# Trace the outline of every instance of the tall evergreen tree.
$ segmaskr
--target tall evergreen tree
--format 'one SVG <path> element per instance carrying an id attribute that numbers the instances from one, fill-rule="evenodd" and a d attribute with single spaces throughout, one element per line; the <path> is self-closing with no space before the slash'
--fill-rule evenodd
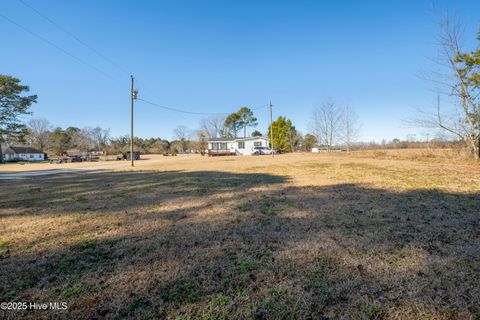
<path id="1" fill-rule="evenodd" d="M 31 114 L 28 110 L 31 105 L 36 102 L 37 96 L 34 95 L 25 96 L 22 94 L 29 91 L 29 86 L 21 85 L 19 79 L 6 75 L 0 75 L 0 162 L 3 162 L 3 157 L 1 149 L 1 144 L 6 141 L 13 139 L 20 139 L 26 132 L 26 126 L 21 122 L 20 115 Z"/>
<path id="2" fill-rule="evenodd" d="M 237 112 L 240 119 L 240 127 L 243 128 L 244 132 L 244 137 L 248 136 L 247 135 L 247 127 L 254 127 L 258 125 L 257 118 L 254 117 L 253 114 L 252 110 L 247 107 L 243 107 Z"/>
<path id="3" fill-rule="evenodd" d="M 273 128 L 273 147 L 275 151 L 281 153 L 288 152 L 292 151 L 293 147 L 293 137 L 295 137 L 297 133 L 295 128 L 292 124 L 291 120 L 281 116 L 276 119 L 278 120 L 273 121 L 271 126 L 269 126 L 268 132 L 271 132 L 271 128 Z M 269 142 L 272 147 L 272 140 L 269 136 Z"/>
<path id="4" fill-rule="evenodd" d="M 50 149 L 55 155 L 60 156 L 65 154 L 67 150 L 71 147 L 71 136 L 65 131 L 58 127 L 50 134 L 50 139 L 49 146 L 50 144 Z"/>
<path id="5" fill-rule="evenodd" d="M 317 143 L 317 139 L 314 135 L 310 134 L 306 134 L 303 139 L 303 148 L 307 151 L 311 151 L 311 150 L 315 145 Z"/>
<path id="6" fill-rule="evenodd" d="M 228 115 L 225 121 L 224 125 L 232 135 L 236 138 L 239 130 L 241 127 L 241 119 L 239 113 L 233 113 L 229 115 Z"/>
<path id="7" fill-rule="evenodd" d="M 252 132 L 251 135 L 253 137 L 262 137 L 262 133 L 260 131 L 256 130 Z"/>
<path id="8" fill-rule="evenodd" d="M 453 94 L 459 97 L 461 102 L 464 118 L 463 131 L 467 132 L 466 140 L 476 160 L 480 160 L 480 48 L 470 53 L 463 53 L 457 52 L 453 63 L 457 80 L 457 82 L 453 90 Z M 479 32 L 478 39 L 480 43 L 480 34 Z"/>

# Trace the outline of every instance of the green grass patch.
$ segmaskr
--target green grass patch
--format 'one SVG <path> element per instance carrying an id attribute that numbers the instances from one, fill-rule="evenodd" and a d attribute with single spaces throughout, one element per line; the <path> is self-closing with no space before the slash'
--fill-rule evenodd
<path id="1" fill-rule="evenodd" d="M 373 320 L 373 319 L 377 320 L 378 319 L 384 319 L 385 315 L 385 312 L 380 304 L 376 303 L 372 303 L 374 304 L 370 305 L 369 312 L 369 318 Z"/>
<path id="2" fill-rule="evenodd" d="M 280 320 L 295 319 L 299 318 L 300 315 L 298 311 L 289 304 L 295 299 L 285 291 L 274 288 L 267 289 L 267 294 L 264 300 L 260 303 L 255 315 L 255 318 L 278 319 Z"/>
<path id="3" fill-rule="evenodd" d="M 34 282 L 30 280 L 32 279 L 28 279 L 26 280 L 22 280 L 19 282 L 13 287 L 8 290 L 0 297 L 0 301 L 5 302 L 13 301 L 16 296 L 23 291 L 28 288 L 34 285 Z"/>
<path id="4" fill-rule="evenodd" d="M 149 314 L 145 312 L 147 309 L 151 307 L 152 303 L 148 298 L 142 296 L 137 298 L 130 304 L 119 312 L 119 316 L 118 319 L 121 319 L 130 318 L 135 315 L 143 314 L 144 316 L 138 319 L 154 319 L 153 314 Z"/>
<path id="5" fill-rule="evenodd" d="M 76 284 L 76 285 L 71 286 L 64 290 L 63 295 L 66 298 L 74 297 L 74 296 L 78 295 L 84 291 L 84 287 L 80 284 Z"/>
<path id="6" fill-rule="evenodd" d="M 82 251 L 91 249 L 95 249 L 98 245 L 98 241 L 95 239 L 88 239 L 78 242 L 72 246 L 72 249 L 78 251 Z"/>
<path id="7" fill-rule="evenodd" d="M 195 279 L 185 278 L 187 277 L 182 277 L 172 282 L 162 285 L 160 289 L 160 296 L 163 301 L 167 303 L 175 304 L 175 305 L 192 303 L 198 301 L 202 297 L 204 293 L 201 287 Z"/>
<path id="8" fill-rule="evenodd" d="M 265 252 L 258 256 L 241 256 L 236 253 L 231 249 L 227 249 L 227 255 L 228 259 L 235 265 L 235 273 L 240 275 L 244 274 L 260 269 L 273 269 L 272 261 L 273 253 L 269 251 Z"/>

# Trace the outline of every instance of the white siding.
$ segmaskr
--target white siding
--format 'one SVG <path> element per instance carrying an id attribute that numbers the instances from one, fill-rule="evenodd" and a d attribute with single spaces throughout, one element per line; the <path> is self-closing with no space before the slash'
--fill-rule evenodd
<path id="1" fill-rule="evenodd" d="M 262 140 L 264 139 L 258 139 L 254 140 L 250 140 L 244 141 L 245 143 L 245 149 L 241 153 L 244 155 L 249 155 L 253 154 L 255 145 L 255 141 L 258 144 L 262 144 L 259 146 L 266 146 L 265 141 Z"/>
<path id="2" fill-rule="evenodd" d="M 41 161 L 45 160 L 44 155 L 45 154 L 39 153 L 28 153 L 26 154 L 6 154 L 5 156 L 5 160 L 8 161 L 25 161 L 29 162 L 34 161 Z"/>
<path id="3" fill-rule="evenodd" d="M 251 155 L 255 151 L 254 148 L 256 146 L 268 147 L 269 146 L 267 138 L 263 138 L 249 139 L 244 140 L 241 138 L 231 141 L 211 141 L 208 143 L 209 149 L 216 149 L 219 143 L 226 143 L 227 149 L 239 155 Z"/>

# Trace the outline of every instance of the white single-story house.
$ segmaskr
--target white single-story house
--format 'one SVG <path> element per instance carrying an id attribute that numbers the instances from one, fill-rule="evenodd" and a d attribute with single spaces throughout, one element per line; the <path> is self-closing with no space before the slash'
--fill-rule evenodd
<path id="1" fill-rule="evenodd" d="M 244 138 L 212 138 L 208 140 L 208 155 L 252 155 L 255 151 L 255 147 L 269 147 L 268 139 L 264 137 L 248 137 Z"/>
<path id="2" fill-rule="evenodd" d="M 41 161 L 45 160 L 45 154 L 37 149 L 30 147 L 17 147 L 11 146 L 6 148 L 7 149 L 3 152 L 4 160 L 5 161 Z"/>

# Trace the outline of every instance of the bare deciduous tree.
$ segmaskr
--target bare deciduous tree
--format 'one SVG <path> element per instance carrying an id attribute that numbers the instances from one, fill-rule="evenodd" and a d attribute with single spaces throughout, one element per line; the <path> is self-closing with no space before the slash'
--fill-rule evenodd
<path id="1" fill-rule="evenodd" d="M 188 136 L 188 130 L 186 126 L 180 125 L 182 126 L 177 126 L 174 130 L 174 136 L 177 140 L 184 141 L 182 140 L 187 140 Z"/>
<path id="2" fill-rule="evenodd" d="M 355 143 L 358 138 L 360 133 L 361 127 L 358 116 L 351 106 L 347 105 L 343 108 L 342 113 L 341 127 L 340 134 L 340 138 L 345 146 L 348 153 L 352 144 Z"/>
<path id="3" fill-rule="evenodd" d="M 336 103 L 332 99 L 328 99 L 320 106 L 314 109 L 312 113 L 311 126 L 311 131 L 316 137 L 318 143 L 326 146 L 328 151 L 330 150 L 332 146 L 336 143 L 340 135 L 341 123 L 342 115 L 342 111 Z"/>
<path id="4" fill-rule="evenodd" d="M 28 142 L 42 151 L 48 146 L 49 138 L 49 134 L 52 129 L 50 122 L 46 119 L 42 118 L 33 118 L 27 122 L 28 136 L 27 138 Z"/>
<path id="5" fill-rule="evenodd" d="M 182 125 L 181 126 L 177 126 L 174 130 L 174 134 L 175 138 L 181 142 L 181 152 L 185 152 L 188 146 L 188 140 L 190 133 L 187 127 Z"/>
<path id="6" fill-rule="evenodd" d="M 201 155 L 204 155 L 206 150 L 207 148 L 208 150 L 208 138 L 205 133 L 205 132 L 200 130 L 196 132 L 196 137 L 197 137 L 196 141 L 195 146 L 197 150 Z"/>
<path id="7" fill-rule="evenodd" d="M 432 112 L 421 111 L 419 118 L 407 121 L 411 124 L 427 128 L 443 130 L 463 141 L 476 159 L 480 161 L 480 50 L 468 54 L 461 46 L 462 28 L 459 23 L 452 21 L 448 16 L 439 20 L 438 24 L 440 35 L 438 40 L 439 59 L 435 61 L 440 69 L 432 72 L 433 77 L 429 78 L 438 85 L 439 96 L 437 98 L 436 110 Z M 441 104 L 441 95 L 446 96 L 446 100 L 451 102 L 446 106 Z"/>
<path id="8" fill-rule="evenodd" d="M 225 130 L 224 124 L 225 122 L 225 117 L 221 116 L 213 116 L 208 118 L 202 119 L 200 121 L 200 129 L 207 137 L 208 138 L 216 138 L 220 137 Z"/>
<path id="9" fill-rule="evenodd" d="M 95 128 L 88 130 L 88 133 L 91 141 L 95 150 L 100 150 L 105 151 L 109 141 L 110 135 L 110 130 L 108 129 L 103 129 L 99 127 L 95 127 Z"/>

